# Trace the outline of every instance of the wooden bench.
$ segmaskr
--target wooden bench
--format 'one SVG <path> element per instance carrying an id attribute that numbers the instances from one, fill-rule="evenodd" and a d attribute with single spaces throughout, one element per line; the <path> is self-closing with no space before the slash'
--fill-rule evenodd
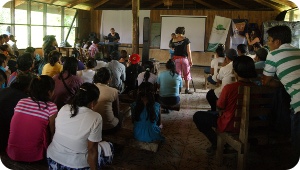
<path id="1" fill-rule="evenodd" d="M 264 139 L 268 140 L 268 137 L 270 133 L 269 122 L 261 117 L 271 115 L 272 109 L 272 99 L 275 93 L 276 89 L 274 88 L 263 86 L 255 86 L 249 87 L 245 86 L 241 86 L 238 90 L 238 94 L 237 107 L 235 114 L 234 127 L 240 130 L 238 134 L 229 133 L 225 132 L 221 133 L 217 133 L 217 152 L 216 154 L 217 162 L 220 166 L 222 165 L 223 157 L 224 144 L 228 144 L 238 152 L 238 158 L 237 169 L 240 170 L 245 169 L 249 143 L 249 139 Z"/>
<path id="2" fill-rule="evenodd" d="M 114 134 L 110 135 L 103 135 L 103 140 L 106 141 L 113 142 L 111 143 L 116 144 L 130 147 L 135 148 L 142 150 L 145 150 L 153 152 L 157 152 L 159 145 L 162 142 L 154 142 L 150 143 L 146 142 L 141 142 L 134 139 L 133 135 L 133 131 L 129 129 L 121 128 L 119 131 Z"/>

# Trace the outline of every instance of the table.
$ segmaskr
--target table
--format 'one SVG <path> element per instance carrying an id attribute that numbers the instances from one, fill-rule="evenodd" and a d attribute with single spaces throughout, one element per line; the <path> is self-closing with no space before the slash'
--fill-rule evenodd
<path id="1" fill-rule="evenodd" d="M 59 52 L 64 51 L 66 52 L 66 56 L 69 57 L 70 55 L 70 50 L 74 51 L 73 50 L 73 47 L 57 47 Z"/>
<path id="2" fill-rule="evenodd" d="M 100 42 L 98 43 L 99 47 L 99 51 L 102 52 L 104 58 L 109 58 L 110 53 L 109 51 L 110 45 L 111 47 L 120 45 L 122 43 L 116 42 L 118 43 L 114 42 Z"/>

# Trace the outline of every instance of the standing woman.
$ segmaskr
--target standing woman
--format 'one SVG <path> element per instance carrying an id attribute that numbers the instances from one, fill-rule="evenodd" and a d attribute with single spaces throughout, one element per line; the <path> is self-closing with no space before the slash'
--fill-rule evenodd
<path id="1" fill-rule="evenodd" d="M 191 94 L 194 92 L 190 92 L 189 89 L 189 82 L 191 79 L 190 67 L 193 65 L 190 47 L 190 40 L 184 36 L 185 32 L 185 28 L 183 27 L 179 27 L 175 29 L 176 36 L 177 37 L 173 38 L 174 50 L 174 55 L 173 59 L 175 62 L 176 66 L 176 70 L 179 75 L 181 75 L 185 81 L 185 94 Z"/>
<path id="2" fill-rule="evenodd" d="M 44 42 L 42 47 L 43 51 L 43 58 L 39 65 L 38 70 L 38 74 L 41 75 L 42 73 L 42 72 L 44 65 L 48 63 L 49 62 L 49 58 L 48 57 L 50 56 L 48 56 L 51 51 L 56 50 L 57 43 L 56 39 L 54 35 L 47 35 L 43 38 Z"/>
<path id="3" fill-rule="evenodd" d="M 250 35 L 250 37 L 248 33 L 245 34 L 247 41 L 248 45 L 250 46 L 250 50 L 248 51 L 254 51 L 254 49 L 253 45 L 256 43 L 260 43 L 260 34 L 258 30 L 252 30 Z"/>
<path id="4" fill-rule="evenodd" d="M 54 135 L 55 129 L 55 120 L 57 113 L 57 108 L 55 104 L 50 101 L 54 88 L 54 82 L 52 78 L 43 74 L 42 76 L 34 78 L 31 83 L 29 90 L 29 96 L 31 97 L 21 99 L 17 104 L 14 111 L 10 126 L 10 131 L 7 148 L 7 153 L 10 158 L 15 161 L 32 162 L 41 160 L 45 158 L 46 151 L 49 143 Z M 48 133 L 49 135 L 48 129 L 50 129 L 51 136 L 49 140 Z"/>

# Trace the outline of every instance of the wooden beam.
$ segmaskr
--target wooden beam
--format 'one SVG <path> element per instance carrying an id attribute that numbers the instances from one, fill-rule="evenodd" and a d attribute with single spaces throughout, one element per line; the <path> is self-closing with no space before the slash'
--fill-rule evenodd
<path id="1" fill-rule="evenodd" d="M 15 3 L 15 7 L 16 7 L 23 4 L 24 2 L 25 4 L 25 0 L 16 0 Z"/>
<path id="2" fill-rule="evenodd" d="M 217 7 L 205 2 L 202 0 L 193 0 L 196 2 L 205 6 L 213 9 L 217 9 Z"/>
<path id="3" fill-rule="evenodd" d="M 132 1 L 130 0 L 130 1 L 123 5 L 122 8 L 125 8 L 131 5 L 132 3 Z"/>
<path id="4" fill-rule="evenodd" d="M 94 4 L 93 10 L 94 9 L 104 4 L 110 0 L 102 0 L 98 2 L 99 3 Z"/>
<path id="5" fill-rule="evenodd" d="M 132 23 L 133 21 L 132 26 L 132 53 L 140 54 L 139 53 L 139 16 L 140 0 L 132 0 L 132 16 L 133 18 Z"/>
<path id="6" fill-rule="evenodd" d="M 240 9 L 246 9 L 248 8 L 244 6 L 236 3 L 230 0 L 221 0 L 227 3 Z"/>
<path id="7" fill-rule="evenodd" d="M 49 4 L 52 4 L 56 2 L 57 1 L 59 0 L 49 0 Z"/>
<path id="8" fill-rule="evenodd" d="M 291 1 L 276 0 L 269 0 L 271 1 L 282 5 L 287 6 L 288 9 L 294 8 L 298 6 L 296 5 Z"/>
<path id="9" fill-rule="evenodd" d="M 162 2 L 164 1 L 160 1 L 155 3 L 154 4 L 149 6 L 150 10 L 152 8 L 154 8 L 164 3 Z"/>
<path id="10" fill-rule="evenodd" d="M 71 8 L 81 3 L 84 3 L 90 0 L 76 0 L 78 1 L 73 1 L 70 3 L 66 5 L 66 6 Z"/>
<path id="11" fill-rule="evenodd" d="M 282 9 L 282 8 L 278 6 L 263 0 L 253 0 L 263 5 L 278 11 L 283 11 L 286 9 Z"/>

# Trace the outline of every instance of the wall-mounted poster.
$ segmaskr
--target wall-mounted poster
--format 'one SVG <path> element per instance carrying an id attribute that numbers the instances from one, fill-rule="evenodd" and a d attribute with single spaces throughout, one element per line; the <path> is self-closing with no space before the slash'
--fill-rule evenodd
<path id="1" fill-rule="evenodd" d="M 247 33 L 247 30 L 248 20 L 244 19 L 233 19 L 231 23 L 230 42 L 230 48 L 237 49 L 237 46 L 240 44 L 247 44 L 247 39 L 246 41 L 245 33 Z"/>
<path id="2" fill-rule="evenodd" d="M 207 50 L 208 51 L 214 52 L 218 45 L 221 44 L 225 44 L 225 43 L 227 36 L 229 28 L 231 23 L 231 19 L 229 18 L 222 17 L 218 16 L 215 16 L 215 18 L 212 29 Z"/>

